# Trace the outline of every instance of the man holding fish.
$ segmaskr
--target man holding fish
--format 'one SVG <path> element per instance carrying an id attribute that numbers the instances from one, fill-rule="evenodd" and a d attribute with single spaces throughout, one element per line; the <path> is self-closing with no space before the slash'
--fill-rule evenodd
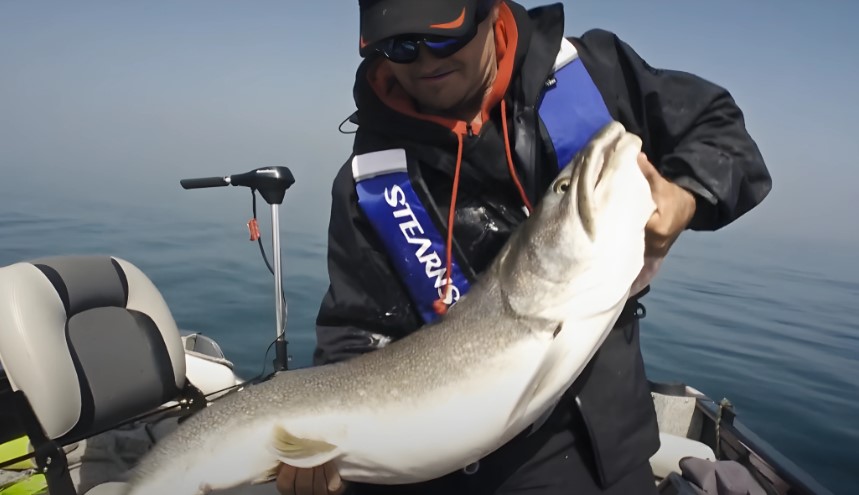
<path id="1" fill-rule="evenodd" d="M 663 257 L 684 229 L 715 230 L 729 224 L 764 200 L 772 182 L 759 150 L 745 129 L 742 113 L 726 90 L 691 74 L 651 68 L 632 48 L 608 31 L 592 30 L 577 38 L 564 38 L 564 11 L 560 4 L 529 10 L 510 0 L 360 0 L 360 53 L 365 59 L 356 73 L 355 92 L 357 111 L 350 120 L 358 126 L 352 155 L 334 181 L 329 236 L 329 287 L 318 316 L 316 365 L 345 361 L 381 348 L 439 320 L 479 280 L 514 231 L 534 210 L 563 167 L 609 122 L 617 121 L 643 142 L 636 161 L 650 188 L 655 209 L 645 228 L 645 265 L 616 324 L 559 402 L 528 429 L 482 459 L 442 477 L 422 483 L 387 486 L 342 481 L 333 462 L 314 468 L 280 467 L 276 484 L 280 493 L 301 495 L 339 493 L 372 494 L 655 494 L 648 458 L 659 448 L 658 431 L 639 346 L 640 298 Z"/>

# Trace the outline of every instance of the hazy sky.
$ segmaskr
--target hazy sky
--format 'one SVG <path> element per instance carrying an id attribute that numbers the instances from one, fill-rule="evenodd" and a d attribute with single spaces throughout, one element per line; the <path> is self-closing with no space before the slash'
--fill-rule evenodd
<path id="1" fill-rule="evenodd" d="M 353 109 L 352 84 L 357 62 L 357 1 L 285 1 L 186 0 L 178 1 L 74 1 L 0 0 L 0 192 L 35 182 L 37 174 L 50 174 L 47 189 L 63 189 L 66 198 L 84 198 L 97 192 L 105 197 L 146 204 L 157 192 L 170 202 L 182 194 L 176 182 L 183 177 L 227 174 L 275 164 L 290 165 L 298 181 L 286 204 L 311 228 L 325 230 L 331 179 L 348 155 L 352 139 L 336 130 Z M 857 188 L 859 181 L 859 56 L 858 3 L 845 1 L 731 0 L 712 2 L 584 0 L 564 2 L 569 36 L 597 26 L 617 32 L 654 66 L 695 72 L 727 87 L 740 105 L 774 175 L 774 191 L 760 208 L 727 230 L 748 235 L 813 238 L 857 243 L 859 232 Z M 544 2 L 526 1 L 528 7 Z"/>

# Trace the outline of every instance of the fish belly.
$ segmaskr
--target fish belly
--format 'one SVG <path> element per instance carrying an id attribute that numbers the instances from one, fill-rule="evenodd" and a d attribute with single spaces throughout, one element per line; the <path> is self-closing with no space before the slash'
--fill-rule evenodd
<path id="1" fill-rule="evenodd" d="M 277 465 L 277 459 L 269 446 L 271 442 L 271 432 L 274 428 L 274 420 L 258 422 L 245 428 L 219 432 L 198 448 L 176 453 L 174 457 L 167 459 L 158 470 L 148 473 L 128 495 L 150 495 L 154 494 L 195 495 L 213 490 L 233 487 L 257 480 Z"/>
<path id="2" fill-rule="evenodd" d="M 462 468 L 492 452 L 520 432 L 526 425 L 515 415 L 522 412 L 518 407 L 523 396 L 532 394 L 533 379 L 543 360 L 550 343 L 549 339 L 527 339 L 507 349 L 478 369 L 463 371 L 460 379 L 420 399 L 392 396 L 385 399 L 385 406 L 362 412 L 353 412 L 348 421 L 348 437 L 332 442 L 340 446 L 343 454 L 337 462 L 342 477 L 347 480 L 380 484 L 412 483 L 433 479 Z"/>
<path id="3" fill-rule="evenodd" d="M 551 345 L 541 368 L 537 373 L 532 396 L 526 397 L 523 405 L 522 420 L 529 424 L 536 421 L 554 407 L 562 395 L 576 380 L 611 331 L 623 305 L 618 305 L 600 313 L 596 313 L 583 317 L 576 317 L 565 320 Z"/>

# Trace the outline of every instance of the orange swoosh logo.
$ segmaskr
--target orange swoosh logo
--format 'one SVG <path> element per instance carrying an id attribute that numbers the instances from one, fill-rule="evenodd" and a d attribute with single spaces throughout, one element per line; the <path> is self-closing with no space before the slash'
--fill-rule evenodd
<path id="1" fill-rule="evenodd" d="M 438 24 L 431 25 L 430 28 L 441 29 L 454 29 L 458 28 L 462 26 L 465 20 L 466 13 L 466 9 L 464 7 L 462 11 L 458 18 L 450 22 Z"/>

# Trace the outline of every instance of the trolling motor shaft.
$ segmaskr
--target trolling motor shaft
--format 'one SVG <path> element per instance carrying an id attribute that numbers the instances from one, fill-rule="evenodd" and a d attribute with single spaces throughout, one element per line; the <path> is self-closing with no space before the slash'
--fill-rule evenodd
<path id="1" fill-rule="evenodd" d="M 288 361 L 287 342 L 285 337 L 286 315 L 286 307 L 282 284 L 282 266 L 280 237 L 279 206 L 283 200 L 286 190 L 294 184 L 295 180 L 289 168 L 281 166 L 259 168 L 245 173 L 218 177 L 191 178 L 179 180 L 184 190 L 215 187 L 222 187 L 231 185 L 248 187 L 254 192 L 258 191 L 266 203 L 270 205 L 272 230 L 273 269 L 275 296 L 276 324 L 275 357 L 274 364 L 275 371 L 282 371 L 288 369 Z"/>

